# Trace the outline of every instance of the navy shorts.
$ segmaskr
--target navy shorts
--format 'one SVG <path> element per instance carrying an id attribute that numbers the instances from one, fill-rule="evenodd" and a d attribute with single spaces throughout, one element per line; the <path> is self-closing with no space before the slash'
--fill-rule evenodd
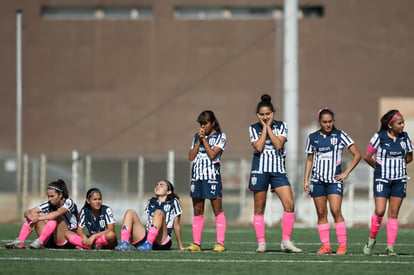
<path id="1" fill-rule="evenodd" d="M 206 199 L 213 199 L 222 198 L 222 188 L 221 179 L 220 175 L 217 175 L 215 180 L 191 180 L 190 192 L 190 196 L 193 198 Z"/>
<path id="2" fill-rule="evenodd" d="M 269 172 L 264 172 L 262 173 L 251 173 L 249 183 L 249 190 L 254 191 L 266 191 L 268 190 L 268 186 L 270 185 L 272 190 L 279 187 L 284 186 L 290 186 L 290 183 L 286 174 L 285 173 Z"/>
<path id="3" fill-rule="evenodd" d="M 159 244 L 155 242 L 154 241 L 152 249 L 155 250 L 168 250 L 171 248 L 172 244 L 172 240 L 170 236 L 169 237 L 167 242 L 163 244 Z M 145 236 L 145 237 L 139 241 L 135 243 L 133 243 L 133 246 L 137 247 L 136 248 L 142 245 L 143 245 L 147 238 L 147 232 Z"/>
<path id="4" fill-rule="evenodd" d="M 317 197 L 326 196 L 334 194 L 338 195 L 343 196 L 343 183 L 339 182 L 335 183 L 328 183 L 317 181 L 311 181 L 310 184 L 310 193 L 311 197 Z"/>
<path id="5" fill-rule="evenodd" d="M 381 178 L 374 177 L 373 189 L 375 197 L 381 197 L 388 198 L 391 196 L 397 197 L 404 198 L 406 197 L 407 179 L 390 180 Z"/>

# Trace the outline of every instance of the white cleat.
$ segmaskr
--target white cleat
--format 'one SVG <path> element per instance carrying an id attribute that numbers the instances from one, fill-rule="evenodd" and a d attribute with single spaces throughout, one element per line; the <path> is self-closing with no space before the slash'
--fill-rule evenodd
<path id="1" fill-rule="evenodd" d="M 256 252 L 261 253 L 267 252 L 266 251 L 266 243 L 259 243 Z"/>
<path id="2" fill-rule="evenodd" d="M 293 253 L 301 253 L 302 251 L 302 249 L 298 248 L 294 245 L 292 241 L 282 241 L 281 246 L 281 250 L 282 252 Z"/>

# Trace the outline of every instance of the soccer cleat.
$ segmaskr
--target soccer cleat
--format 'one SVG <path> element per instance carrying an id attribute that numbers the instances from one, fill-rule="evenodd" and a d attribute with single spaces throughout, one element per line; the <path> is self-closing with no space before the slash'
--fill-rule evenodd
<path id="1" fill-rule="evenodd" d="M 17 239 L 9 243 L 6 243 L 5 246 L 7 249 L 24 249 L 25 247 L 25 243 Z"/>
<path id="2" fill-rule="evenodd" d="M 369 238 L 368 243 L 367 242 L 363 248 L 363 254 L 368 256 L 372 255 L 374 246 L 375 246 L 376 240 L 374 239 Z"/>
<path id="3" fill-rule="evenodd" d="M 282 252 L 293 253 L 301 253 L 302 251 L 302 249 L 298 248 L 294 245 L 292 241 L 288 240 L 290 241 L 282 241 L 281 246 L 281 250 Z"/>
<path id="4" fill-rule="evenodd" d="M 346 245 L 340 245 L 337 251 L 336 252 L 337 255 L 345 255 L 347 253 L 347 249 Z"/>
<path id="5" fill-rule="evenodd" d="M 389 246 L 387 246 L 387 247 L 384 254 L 388 256 L 397 256 L 397 255 L 396 251 L 395 253 L 393 247 Z"/>
<path id="6" fill-rule="evenodd" d="M 147 242 L 145 242 L 141 245 L 136 248 L 139 251 L 144 252 L 148 252 L 152 250 L 152 244 L 146 241 Z"/>
<path id="7" fill-rule="evenodd" d="M 30 244 L 30 248 L 33 249 L 41 249 L 42 247 L 42 243 L 37 239 L 35 240 Z"/>
<path id="8" fill-rule="evenodd" d="M 200 245 L 198 245 L 194 243 L 192 243 L 192 244 L 184 249 L 187 251 L 201 251 L 201 249 Z"/>
<path id="9" fill-rule="evenodd" d="M 257 247 L 256 252 L 261 253 L 267 252 L 266 251 L 266 243 L 259 243 L 258 245 L 258 249 Z"/>
<path id="10" fill-rule="evenodd" d="M 114 249 L 118 251 L 129 251 L 130 249 L 130 243 L 127 241 L 121 241 Z"/>
<path id="11" fill-rule="evenodd" d="M 211 250 L 217 252 L 222 252 L 226 250 L 224 246 L 221 244 L 217 243 L 213 246 L 215 247 Z"/>
<path id="12" fill-rule="evenodd" d="M 320 255 L 326 254 L 330 254 L 332 253 L 331 248 L 326 246 L 322 246 L 316 253 L 317 254 L 322 254 Z"/>

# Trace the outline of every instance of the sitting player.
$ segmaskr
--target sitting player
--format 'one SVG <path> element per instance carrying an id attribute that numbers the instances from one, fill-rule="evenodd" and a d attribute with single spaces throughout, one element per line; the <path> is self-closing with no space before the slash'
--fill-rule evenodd
<path id="1" fill-rule="evenodd" d="M 147 215 L 146 229 L 144 227 L 135 211 L 130 209 L 126 211 L 123 219 L 121 233 L 121 241 L 119 245 L 115 247 L 115 250 L 122 251 L 129 251 L 131 246 L 130 241 L 134 247 L 139 251 L 162 250 L 169 250 L 172 244 L 171 235 L 173 229 L 180 250 L 184 250 L 181 237 L 180 217 L 182 213 L 181 207 L 178 196 L 174 192 L 174 185 L 167 180 L 163 180 L 158 182 L 155 188 L 155 196 L 148 200 L 145 211 Z"/>
<path id="2" fill-rule="evenodd" d="M 112 249 L 116 246 L 117 242 L 115 231 L 115 221 L 112 210 L 107 206 L 102 204 L 102 194 L 100 190 L 96 188 L 90 188 L 86 194 L 86 200 L 84 206 L 80 212 L 80 217 L 76 233 L 69 231 L 66 234 L 66 238 L 79 249 L 93 249 L 91 248 L 100 249 Z M 86 236 L 84 232 L 85 226 L 88 230 L 90 235 Z"/>
<path id="3" fill-rule="evenodd" d="M 7 249 L 25 248 L 25 241 L 34 228 L 39 236 L 29 247 L 33 249 L 39 249 L 43 247 L 52 248 L 75 248 L 72 244 L 68 243 L 65 237 L 65 233 L 71 230 L 74 231 L 77 227 L 77 219 L 78 213 L 76 205 L 69 197 L 69 193 L 66 185 L 64 181 L 59 179 L 59 180 L 49 183 L 47 187 L 47 192 L 48 200 L 36 207 L 25 211 L 24 215 L 26 219 L 20 231 L 18 238 L 12 242 L 5 245 Z"/>

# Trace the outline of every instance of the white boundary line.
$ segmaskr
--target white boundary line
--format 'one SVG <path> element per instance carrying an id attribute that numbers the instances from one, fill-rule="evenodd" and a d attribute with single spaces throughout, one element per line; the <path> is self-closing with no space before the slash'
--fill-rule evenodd
<path id="1" fill-rule="evenodd" d="M 256 263 L 295 263 L 318 264 L 324 263 L 345 264 L 393 264 L 414 265 L 414 262 L 410 261 L 367 261 L 333 260 L 256 260 L 231 260 L 209 259 L 165 259 L 165 258 L 161 261 L 166 262 L 194 262 L 209 263 L 213 262 L 228 263 L 246 263 L 250 264 L 254 261 Z M 147 259 L 130 259 L 118 258 L 104 259 L 100 258 L 90 259 L 68 258 L 34 258 L 12 257 L 0 257 L 0 261 L 49 261 L 84 262 L 152 262 L 155 260 L 153 258 Z"/>

